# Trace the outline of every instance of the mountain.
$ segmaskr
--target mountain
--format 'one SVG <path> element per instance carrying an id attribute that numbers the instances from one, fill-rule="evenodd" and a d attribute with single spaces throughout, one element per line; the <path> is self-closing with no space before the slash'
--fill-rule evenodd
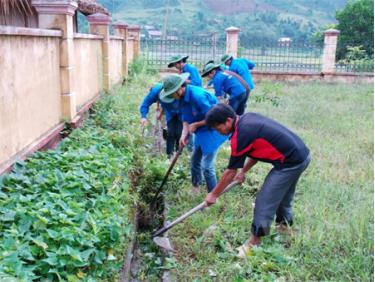
<path id="1" fill-rule="evenodd" d="M 166 30 L 169 35 L 188 36 L 195 33 L 210 32 L 217 32 L 222 38 L 224 34 L 224 29 L 230 26 L 236 26 L 242 29 L 241 36 L 249 40 L 274 40 L 281 37 L 290 37 L 295 40 L 306 40 L 311 37 L 314 32 L 328 25 L 336 24 L 335 15 L 336 11 L 343 9 L 348 0 L 332 0 L 328 1 L 314 0 L 197 0 L 97 0 L 111 12 L 114 20 L 121 20 L 132 24 L 151 25 L 161 30 Z"/>

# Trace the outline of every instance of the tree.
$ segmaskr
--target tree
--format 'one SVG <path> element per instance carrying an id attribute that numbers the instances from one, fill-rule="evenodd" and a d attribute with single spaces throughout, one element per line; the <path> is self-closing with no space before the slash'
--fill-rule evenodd
<path id="1" fill-rule="evenodd" d="M 343 10 L 336 13 L 336 18 L 339 22 L 337 27 L 340 31 L 337 54 L 338 59 L 344 58 L 349 47 L 362 46 L 368 56 L 373 56 L 374 48 L 373 50 L 374 42 L 374 5 L 373 0 L 358 0 L 354 1 L 350 1 Z"/>

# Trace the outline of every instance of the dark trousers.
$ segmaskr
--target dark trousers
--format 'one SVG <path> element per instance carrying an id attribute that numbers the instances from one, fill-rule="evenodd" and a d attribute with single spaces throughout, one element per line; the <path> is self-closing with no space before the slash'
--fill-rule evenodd
<path id="1" fill-rule="evenodd" d="M 310 163 L 310 156 L 308 156 L 305 161 L 295 166 L 281 169 L 272 169 L 267 176 L 261 189 L 257 195 L 255 203 L 253 223 L 252 224 L 252 233 L 257 236 L 264 236 L 269 234 L 270 228 L 276 214 L 276 223 L 280 224 L 289 225 L 293 225 L 292 202 L 295 192 L 296 185 L 300 176 Z"/>
<path id="2" fill-rule="evenodd" d="M 173 155 L 174 151 L 178 150 L 179 144 L 179 140 L 181 136 L 182 130 L 183 127 L 182 122 L 176 114 L 167 124 L 167 131 L 168 131 L 166 143 L 166 152 L 168 156 L 169 156 Z"/>
<path id="3" fill-rule="evenodd" d="M 246 108 L 249 95 L 249 92 L 246 92 L 234 98 L 230 97 L 229 100 L 229 104 L 236 113 L 238 115 L 242 115 L 244 112 Z"/>

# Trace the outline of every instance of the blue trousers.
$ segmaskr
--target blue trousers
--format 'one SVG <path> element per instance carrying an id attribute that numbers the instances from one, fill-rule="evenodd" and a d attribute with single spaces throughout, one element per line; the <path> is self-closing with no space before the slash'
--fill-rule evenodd
<path id="1" fill-rule="evenodd" d="M 281 169 L 277 169 L 273 168 L 269 173 L 266 178 L 263 185 L 256 198 L 254 212 L 254 216 L 251 228 L 252 233 L 256 236 L 264 236 L 269 234 L 270 228 L 276 214 L 276 223 L 287 225 L 293 225 L 292 202 L 295 192 L 296 185 L 302 172 L 306 169 L 310 161 L 310 156 L 308 156 L 305 161 L 295 166 Z"/>
<path id="2" fill-rule="evenodd" d="M 216 185 L 217 181 L 215 169 L 215 161 L 218 149 L 213 152 L 205 155 L 204 156 L 201 147 L 195 146 L 192 154 L 191 161 L 191 170 L 192 182 L 193 186 L 197 186 L 203 183 L 203 175 L 207 186 L 208 193 L 212 191 Z"/>

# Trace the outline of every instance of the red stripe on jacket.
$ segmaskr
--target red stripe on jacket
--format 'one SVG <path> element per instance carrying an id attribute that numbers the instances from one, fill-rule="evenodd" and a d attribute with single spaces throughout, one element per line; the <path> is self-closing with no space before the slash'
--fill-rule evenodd
<path id="1" fill-rule="evenodd" d="M 244 154 L 248 152 L 249 156 L 258 159 L 264 159 L 273 161 L 278 160 L 283 163 L 286 157 L 278 151 L 273 145 L 266 140 L 262 138 L 255 139 L 254 141 L 245 148 L 240 151 L 237 151 L 238 147 L 237 140 L 237 135 L 238 131 L 236 130 L 233 135 L 231 142 L 232 156 L 236 157 Z"/>

